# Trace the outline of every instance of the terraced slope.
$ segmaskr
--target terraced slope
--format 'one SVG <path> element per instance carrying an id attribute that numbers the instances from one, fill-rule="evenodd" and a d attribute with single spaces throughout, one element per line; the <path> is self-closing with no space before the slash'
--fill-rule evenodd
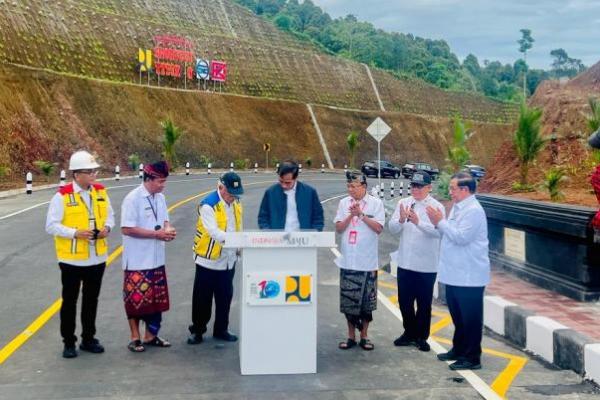
<path id="1" fill-rule="evenodd" d="M 311 45 L 281 31 L 237 5 L 227 0 L 0 0 L 0 62 L 10 63 L 114 81 L 137 82 L 138 75 L 135 69 L 138 48 L 152 47 L 152 37 L 157 34 L 170 34 L 188 37 L 195 45 L 197 55 L 212 59 L 223 59 L 229 63 L 229 80 L 222 90 L 226 92 L 261 97 L 275 98 L 364 110 L 378 110 L 379 106 L 364 66 L 356 63 L 324 54 Z M 400 111 L 426 115 L 446 116 L 457 113 L 474 120 L 505 123 L 514 121 L 515 107 L 474 95 L 448 92 L 415 81 L 399 81 L 383 71 L 372 71 L 387 111 Z M 162 78 L 162 84 L 180 88 L 184 83 Z"/>

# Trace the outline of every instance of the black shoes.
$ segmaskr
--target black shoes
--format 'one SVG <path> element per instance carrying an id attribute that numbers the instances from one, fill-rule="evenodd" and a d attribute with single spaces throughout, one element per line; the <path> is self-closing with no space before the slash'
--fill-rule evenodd
<path id="1" fill-rule="evenodd" d="M 421 351 L 425 352 L 429 352 L 430 350 L 430 346 L 427 341 L 422 339 L 419 339 L 415 341 L 415 346 Z"/>
<path id="2" fill-rule="evenodd" d="M 454 361 L 458 360 L 458 356 L 451 350 L 449 352 L 445 353 L 441 353 L 437 355 L 438 360 L 443 361 Z"/>
<path id="3" fill-rule="evenodd" d="M 213 336 L 214 338 L 229 342 L 234 342 L 238 340 L 238 337 L 235 335 L 227 331 L 217 334 L 213 334 Z"/>
<path id="4" fill-rule="evenodd" d="M 62 354 L 63 358 L 74 358 L 78 356 L 78 354 L 74 345 L 66 345 L 65 344 L 64 349 Z"/>
<path id="5" fill-rule="evenodd" d="M 466 360 L 459 360 L 449 365 L 449 368 L 454 371 L 459 370 L 478 370 L 482 368 L 480 363 L 478 362 L 473 362 Z"/>
<path id="6" fill-rule="evenodd" d="M 79 345 L 80 350 L 85 351 L 96 354 L 103 353 L 105 350 L 103 346 L 101 345 L 97 339 L 93 339 L 90 341 L 84 341 Z"/>
<path id="7" fill-rule="evenodd" d="M 395 346 L 407 346 L 414 345 L 415 343 L 415 341 L 404 334 L 402 335 L 396 339 L 393 342 Z"/>
<path id="8" fill-rule="evenodd" d="M 421 351 L 427 352 L 430 351 L 430 346 L 426 340 L 420 339 L 413 339 L 409 337 L 405 334 L 404 334 L 399 337 L 393 342 L 395 346 L 410 346 L 414 345 L 416 347 Z"/>
<path id="9" fill-rule="evenodd" d="M 201 334 L 192 333 L 188 338 L 187 340 L 187 344 L 190 345 L 195 345 L 199 344 L 203 342 L 203 338 Z"/>

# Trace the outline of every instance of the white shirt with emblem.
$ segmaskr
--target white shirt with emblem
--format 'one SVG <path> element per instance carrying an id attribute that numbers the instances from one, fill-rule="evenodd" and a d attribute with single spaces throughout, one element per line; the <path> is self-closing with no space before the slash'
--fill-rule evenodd
<path id="1" fill-rule="evenodd" d="M 159 225 L 164 228 L 165 221 L 169 221 L 169 217 L 165 198 L 162 193 L 158 193 L 151 195 L 146 189 L 142 184 L 130 192 L 123 201 L 121 209 L 121 227 L 136 227 L 151 230 L 155 230 L 155 226 Z M 124 270 L 147 270 L 156 268 L 165 265 L 165 242 L 160 240 L 148 238 L 137 238 L 123 234 L 123 246 L 122 265 Z"/>
<path id="2" fill-rule="evenodd" d="M 424 273 L 436 273 L 438 268 L 440 249 L 440 242 L 441 234 L 431 222 L 426 212 L 426 208 L 429 206 L 439 209 L 445 214 L 445 210 L 442 204 L 429 195 L 424 200 L 418 201 L 411 196 L 398 201 L 394 212 L 388 224 L 389 229 L 392 234 L 400 234 L 398 250 L 390 254 L 390 255 L 400 268 Z M 403 223 L 399 223 L 400 213 L 400 205 L 407 207 L 413 207 L 414 212 L 417 214 L 419 221 L 417 225 L 408 220 Z"/>
<path id="3" fill-rule="evenodd" d="M 354 217 L 347 228 L 339 235 L 340 241 L 341 256 L 334 261 L 339 268 L 361 271 L 374 271 L 379 268 L 378 253 L 378 234 L 357 217 Z M 383 204 L 381 200 L 367 193 L 359 202 L 363 214 L 384 226 L 385 222 L 385 213 Z M 334 223 L 344 221 L 350 214 L 349 208 L 356 200 L 349 196 L 344 198 L 340 201 Z M 356 231 L 355 240 L 351 240 L 352 231 Z"/>

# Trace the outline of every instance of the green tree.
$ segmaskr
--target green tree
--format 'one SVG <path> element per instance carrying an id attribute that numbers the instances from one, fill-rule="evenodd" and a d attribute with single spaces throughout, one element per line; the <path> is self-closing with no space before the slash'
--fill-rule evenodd
<path id="1" fill-rule="evenodd" d="M 355 131 L 352 131 L 348 134 L 347 139 L 347 145 L 350 152 L 351 158 L 350 165 L 351 169 L 355 169 L 355 157 L 356 149 L 358 148 L 359 140 L 359 132 Z"/>
<path id="2" fill-rule="evenodd" d="M 175 149 L 175 144 L 180 138 L 183 133 L 181 129 L 174 124 L 170 117 L 160 123 L 163 130 L 163 137 L 164 153 L 166 161 L 172 166 L 175 167 L 177 163 L 177 157 Z"/>
<path id="3" fill-rule="evenodd" d="M 591 134 L 600 129 L 600 103 L 597 98 L 589 98 L 588 103 L 590 107 L 592 114 L 587 116 L 587 124 Z"/>
<path id="4" fill-rule="evenodd" d="M 534 41 L 535 41 L 531 35 L 531 30 L 527 29 L 521 29 L 520 31 L 522 35 L 521 39 L 517 41 L 519 45 L 519 52 L 523 53 L 525 65 L 527 65 L 527 51 L 531 49 Z M 526 86 L 527 78 L 527 69 L 525 69 L 523 75 L 523 92 L 524 98 L 527 98 Z"/>
<path id="5" fill-rule="evenodd" d="M 279 28 L 283 30 L 288 31 L 291 29 L 292 23 L 292 19 L 287 15 L 283 14 L 279 14 L 274 20 L 275 25 Z"/>
<path id="6" fill-rule="evenodd" d="M 552 72 L 556 78 L 567 77 L 571 78 L 586 69 L 583 64 L 580 59 L 575 59 L 568 56 L 567 52 L 563 48 L 551 50 L 550 54 L 554 59 L 552 63 Z"/>
<path id="7" fill-rule="evenodd" d="M 472 132 L 470 124 L 463 122 L 460 116 L 456 115 L 453 119 L 454 130 L 453 135 L 453 146 L 448 151 L 448 160 L 450 163 L 451 172 L 455 173 L 461 170 L 465 164 L 467 164 L 471 157 L 470 153 L 466 147 L 466 143 Z"/>
<path id="8" fill-rule="evenodd" d="M 518 122 L 518 126 L 513 138 L 514 145 L 520 162 L 520 179 L 519 183 L 522 188 L 528 187 L 528 175 L 530 166 L 535 160 L 545 144 L 545 140 L 542 138 L 540 130 L 541 126 L 541 122 L 542 110 L 537 108 L 528 108 L 526 104 L 522 103 L 520 109 L 520 113 Z"/>
<path id="9" fill-rule="evenodd" d="M 463 62 L 463 67 L 467 69 L 474 77 L 478 78 L 481 74 L 481 68 L 478 61 L 477 57 L 472 54 L 469 54 L 465 59 Z"/>

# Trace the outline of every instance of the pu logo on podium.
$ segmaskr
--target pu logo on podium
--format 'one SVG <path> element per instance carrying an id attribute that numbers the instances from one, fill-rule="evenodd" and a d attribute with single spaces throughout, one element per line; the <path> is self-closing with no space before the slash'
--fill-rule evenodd
<path id="1" fill-rule="evenodd" d="M 286 276 L 286 294 L 285 299 L 286 303 L 308 303 L 311 301 L 312 283 L 311 275 L 303 275 L 299 276 Z"/>

